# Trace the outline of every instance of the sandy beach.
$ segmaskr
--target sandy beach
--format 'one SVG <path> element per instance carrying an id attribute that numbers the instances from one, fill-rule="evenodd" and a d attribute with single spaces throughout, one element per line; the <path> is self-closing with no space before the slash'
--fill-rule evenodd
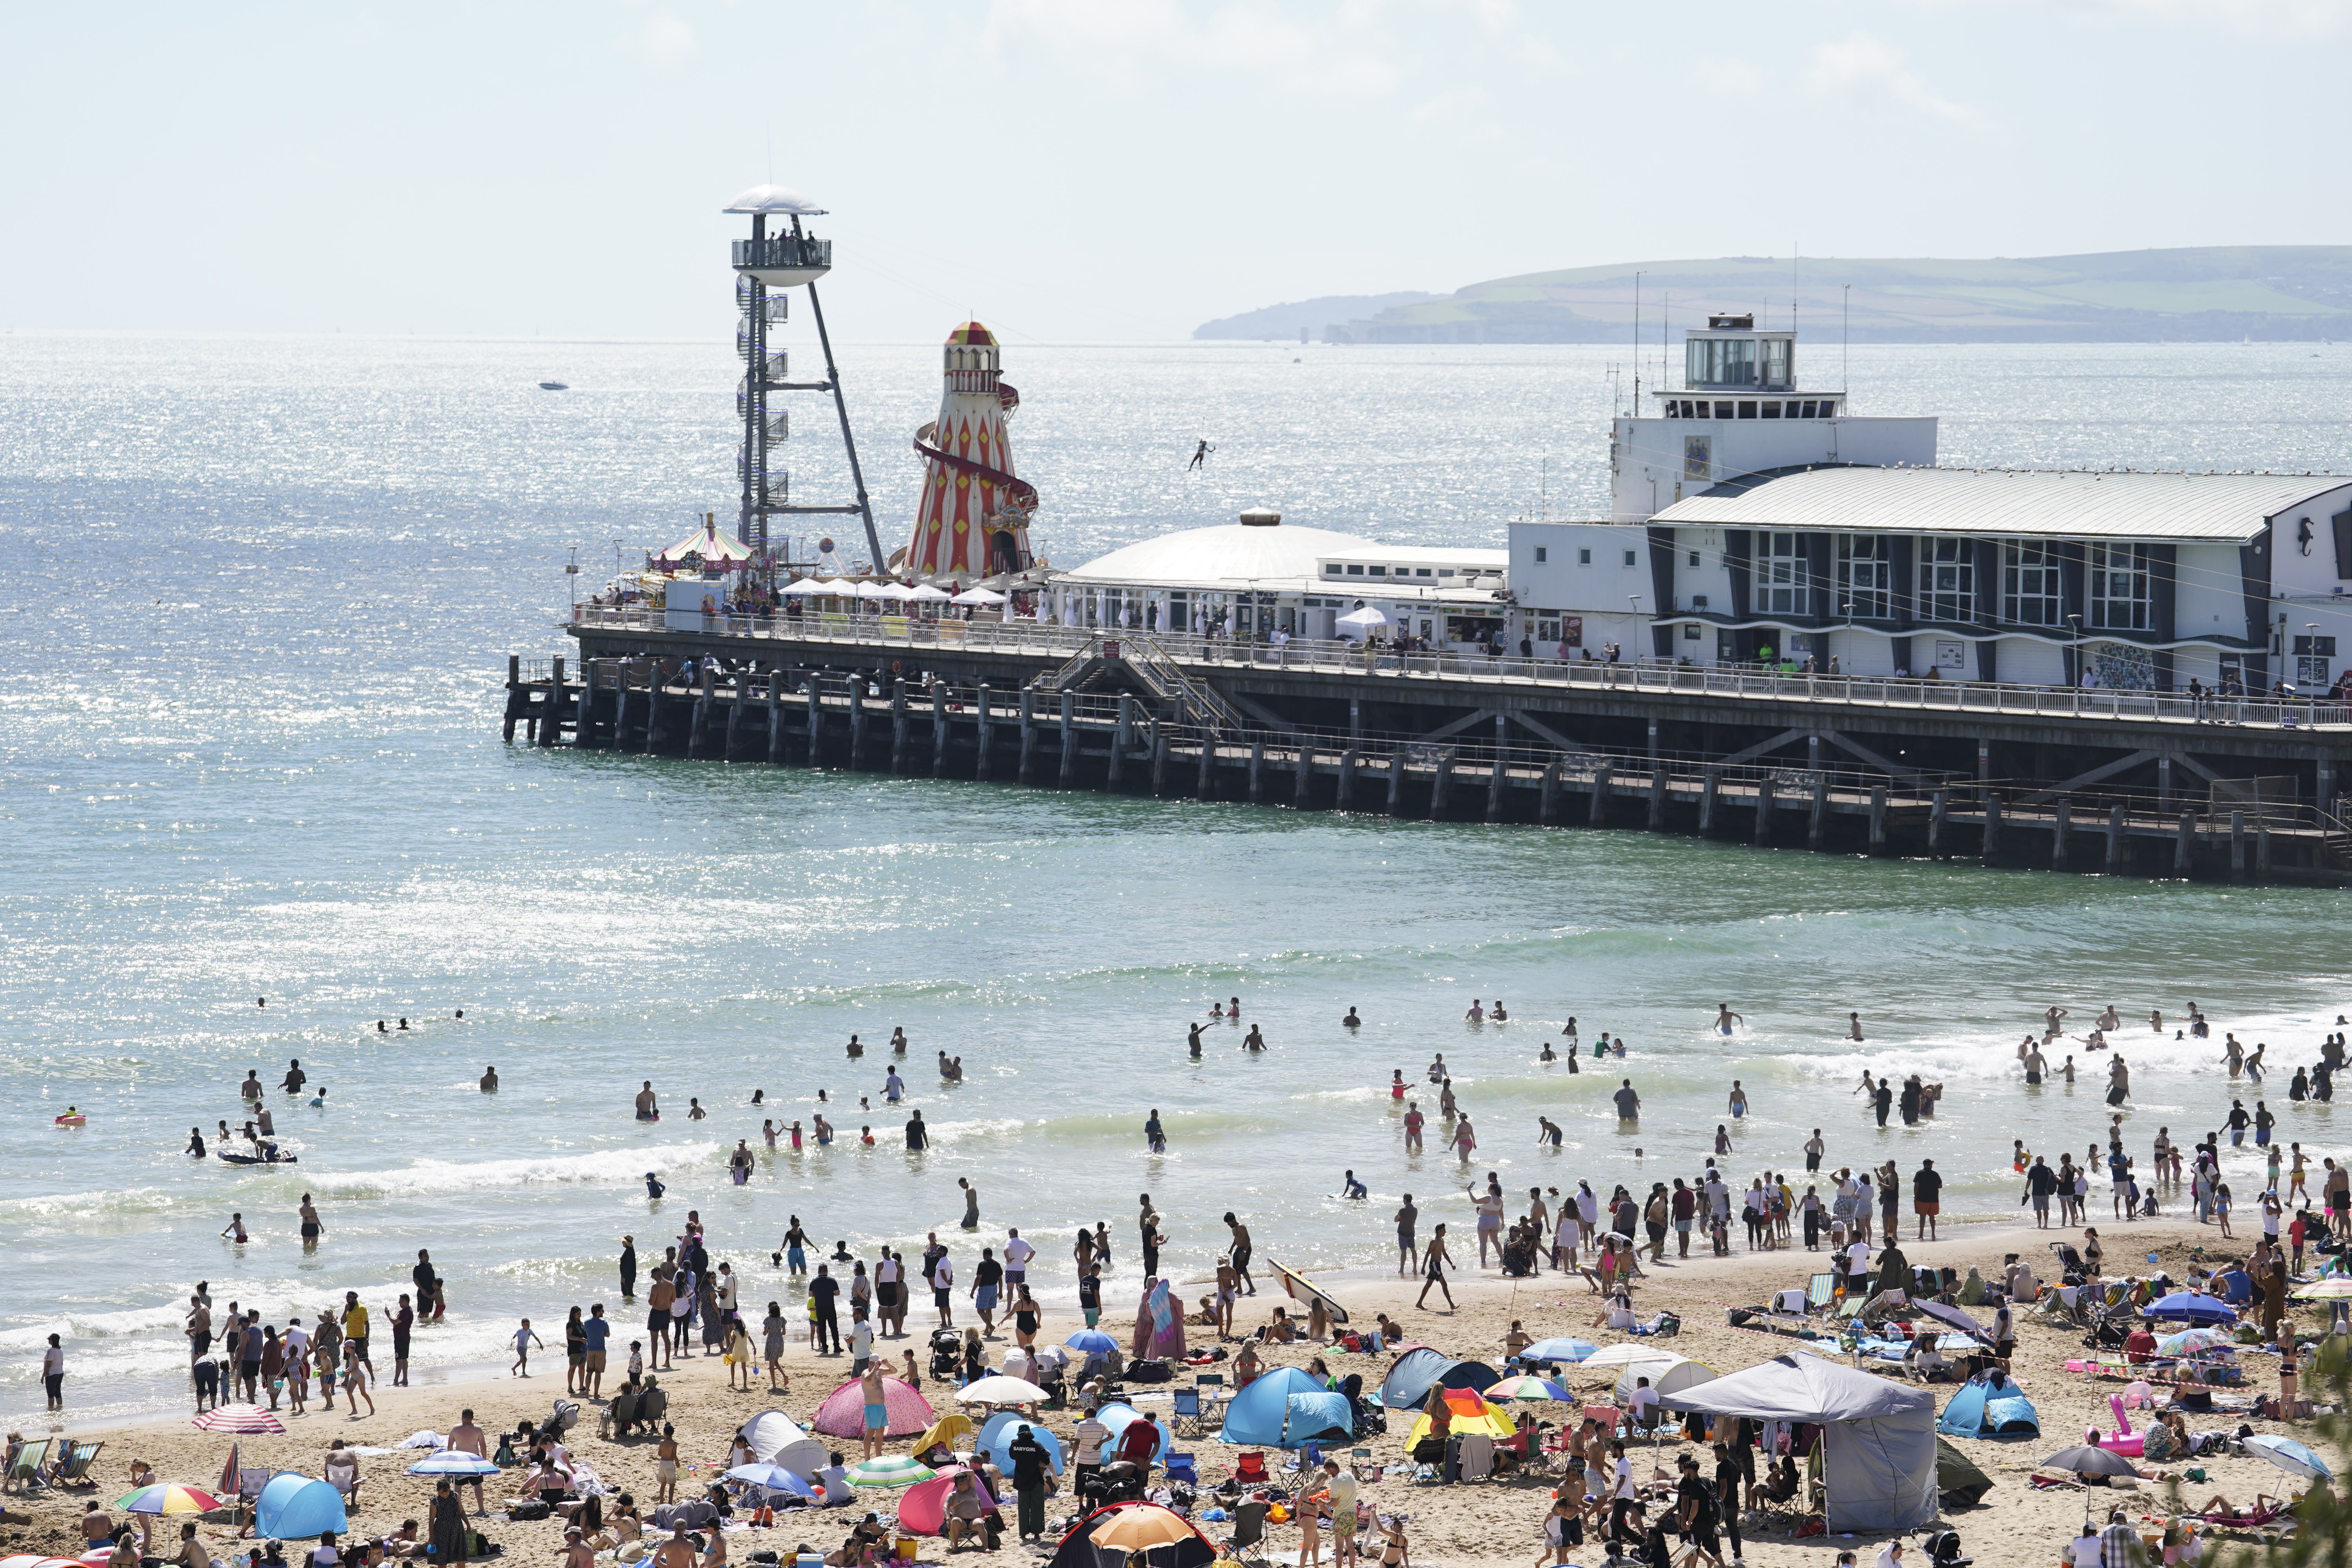
<path id="1" fill-rule="evenodd" d="M 1996 1483 L 1983 1503 L 1949 1519 L 1980 1563 L 2050 1563 L 2081 1523 L 2086 1496 L 2095 1510 L 2125 1505 L 2137 1517 L 2161 1511 L 2162 1489 L 2033 1492 L 2024 1483 L 2034 1460 L 2076 1441 L 2094 1421 L 2109 1426 L 2107 1398 L 2123 1385 L 2063 1371 L 2081 1337 L 2021 1315 L 2015 1373 L 2039 1409 L 2042 1436 L 2031 1441 L 1960 1445 Z M 1415 1310 L 1420 1281 L 1356 1272 L 1322 1281 L 1361 1324 L 1383 1310 L 1443 1352 L 1496 1362 L 1513 1319 L 1533 1335 L 1574 1334 L 1605 1345 L 1625 1337 L 1591 1327 L 1599 1300 L 1582 1279 L 1551 1274 L 1517 1281 L 1472 1267 L 1454 1278 L 1454 1310 Z M 329 1441 L 386 1448 L 425 1427 L 446 1432 L 467 1405 L 492 1433 L 545 1415 L 564 1387 L 559 1328 L 554 1354 L 534 1359 L 533 1375 L 375 1391 L 376 1414 L 285 1415 L 287 1435 L 243 1438 L 242 1463 L 318 1474 Z M 1671 1248 L 1636 1295 L 1642 1314 L 1671 1308 L 1684 1321 L 1670 1347 L 1728 1373 L 1787 1351 L 1789 1341 L 1726 1325 L 1725 1308 L 1759 1303 L 1771 1289 L 1801 1285 L 1827 1256 L 1795 1249 L 1676 1260 Z M 1409 1515 L 1413 1560 L 1423 1563 L 1534 1562 L 1550 1486 L 1538 1479 L 1423 1487 L 1391 1475 L 1366 1489 L 1382 1512 Z M 34 1521 L 0 1529 L 0 1548 L 63 1553 L 79 1547 L 79 1521 L 89 1495 L 109 1501 L 127 1489 L 130 1461 L 143 1458 L 166 1479 L 209 1488 L 219 1477 L 229 1442 L 175 1417 L 104 1429 L 96 1494 L 45 1493 L 7 1501 Z M 663 1377 L 690 1484 L 722 1468 L 730 1436 L 752 1414 L 779 1406 L 803 1422 L 847 1373 L 845 1358 L 814 1355 L 803 1342 L 788 1352 L 789 1394 L 730 1391 L 716 1356 L 684 1357 Z M 2150 1251 L 2175 1278 L 2245 1249 L 2191 1222 L 2104 1226 L 2112 1268 L 2144 1270 Z M 2080 1234 L 1981 1224 L 1956 1226 L 1948 1240 L 1904 1247 L 1914 1263 L 1994 1271 L 2008 1250 L 2047 1260 L 2046 1243 Z M 425 1515 L 430 1485 L 403 1473 L 419 1455 L 404 1451 L 366 1458 L 353 1530 L 375 1535 Z M 654 1490 L 654 1442 L 600 1440 L 592 1409 L 570 1436 L 575 1455 L 646 1506 Z M 2239 1502 L 2287 1490 L 2285 1476 L 2257 1458 L 2202 1460 L 2209 1480 L 2185 1488 L 2191 1507 L 2217 1490 Z M 730 1542 L 735 1558 L 762 1548 L 837 1545 L 850 1519 L 832 1512 L 783 1516 L 774 1530 L 748 1530 Z M 486 1533 L 514 1557 L 548 1562 L 561 1545 L 560 1521 L 511 1522 L 496 1513 L 500 1486 L 491 1481 Z M 1877 1547 L 1867 1540 L 1749 1538 L 1746 1560 L 1759 1564 L 1827 1563 L 1841 1548 Z M 1210 1436 L 1186 1441 L 1207 1484 L 1228 1473 L 1235 1452 Z M 1391 1357 L 1325 1352 L 1335 1371 L 1376 1385 Z M 760 1257 L 744 1279 L 748 1301 L 785 1297 L 784 1280 Z M 1258 1296 L 1243 1298 L 1240 1325 L 1263 1323 L 1281 1296 L 1262 1279 Z M 1390 1432 L 1366 1444 L 1381 1462 L 1401 1462 L 1407 1421 L 1391 1419 Z M 2248 1355 L 2250 1391 L 2275 1391 L 2274 1362 Z M 1040 1342 L 1052 1343 L 1080 1326 L 1075 1316 L 1048 1312 Z M 909 1319 L 909 1339 L 886 1342 L 889 1355 L 920 1345 L 928 1310 Z M 1268 1555 L 1295 1557 L 1296 1527 L 1270 1531 Z M 1272 1346 L 1269 1364 L 1305 1364 L 1314 1346 Z M 216 1557 L 237 1550 L 227 1526 L 205 1527 Z M 2243 1415 L 2192 1417 L 2192 1429 L 2234 1426 Z M 922 1390 L 937 1407 L 949 1407 L 945 1389 L 927 1376 Z M 1066 1436 L 1076 1412 L 1053 1412 L 1049 1424 Z M 1125 1336 L 1122 1310 L 1114 1307 L 1104 1324 Z M 896 1493 L 873 1493 L 860 1503 L 888 1508 Z M 1595 1544 L 1570 1554 L 1578 1563 L 1601 1560 Z M 1049 1503 L 1049 1518 L 1068 1511 L 1066 1494 Z M 562 1302 L 536 1321 L 559 1326 Z M 923 1557 L 940 1557 L 942 1544 L 926 1540 Z M 1671 1446 L 1657 1457 L 1671 1473 Z"/>

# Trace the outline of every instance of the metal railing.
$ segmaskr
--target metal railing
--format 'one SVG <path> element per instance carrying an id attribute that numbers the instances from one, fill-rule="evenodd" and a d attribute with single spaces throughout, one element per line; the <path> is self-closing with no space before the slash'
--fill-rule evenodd
<path id="1" fill-rule="evenodd" d="M 1449 652 L 1400 652 L 1370 645 L 1297 639 L 1282 644 L 1210 637 L 1196 634 L 1060 626 L 1024 621 L 963 621 L 895 615 L 807 615 L 793 616 L 709 616 L 702 629 L 717 635 L 850 646 L 1014 653 L 1082 661 L 1100 637 L 1147 640 L 1173 663 L 1212 669 L 1296 670 L 1330 674 L 1475 680 L 1518 685 L 1954 712 L 2287 729 L 2352 728 L 2352 706 L 2316 700 L 2204 696 L 2113 689 L 1785 673 L 1732 668 L 1506 658 Z M 665 630 L 662 611 L 580 605 L 572 624 L 583 629 Z"/>

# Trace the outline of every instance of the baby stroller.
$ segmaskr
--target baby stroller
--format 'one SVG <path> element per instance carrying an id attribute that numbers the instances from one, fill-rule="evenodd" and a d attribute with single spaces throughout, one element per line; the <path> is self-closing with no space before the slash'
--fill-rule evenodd
<path id="1" fill-rule="evenodd" d="M 2055 1242 L 2049 1244 L 2063 1272 L 2063 1283 L 2071 1286 L 2082 1284 L 2087 1277 L 2087 1269 L 2084 1259 L 2077 1248 L 2069 1243 Z"/>
<path id="2" fill-rule="evenodd" d="M 934 1331 L 930 1337 L 930 1373 L 936 1378 L 953 1381 L 961 1370 L 962 1362 L 962 1342 L 960 1333 L 952 1329 L 942 1328 Z"/>

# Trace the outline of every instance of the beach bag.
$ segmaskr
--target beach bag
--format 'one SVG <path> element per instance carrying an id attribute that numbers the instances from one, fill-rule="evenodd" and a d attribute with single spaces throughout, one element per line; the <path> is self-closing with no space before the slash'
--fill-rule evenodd
<path id="1" fill-rule="evenodd" d="M 1146 1360 L 1134 1363 L 1128 1367 L 1125 1375 L 1129 1380 L 1138 1384 L 1157 1384 L 1171 1382 L 1173 1374 L 1169 1363 L 1160 1360 Z"/>
<path id="2" fill-rule="evenodd" d="M 551 1502 L 539 1498 L 509 1503 L 507 1510 L 508 1519 L 517 1521 L 532 1521 L 544 1520 L 550 1517 L 553 1510 Z"/>

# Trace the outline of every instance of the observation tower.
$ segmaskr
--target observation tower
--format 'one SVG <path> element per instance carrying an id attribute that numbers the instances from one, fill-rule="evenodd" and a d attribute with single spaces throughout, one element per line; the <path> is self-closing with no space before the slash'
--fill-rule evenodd
<path id="1" fill-rule="evenodd" d="M 737 463 L 742 489 L 737 538 L 768 556 L 772 515 L 853 514 L 861 519 L 876 571 L 885 565 L 815 285 L 830 270 L 832 244 L 807 232 L 802 220 L 825 213 L 804 195 L 783 185 L 761 184 L 740 194 L 722 210 L 751 216 L 751 237 L 733 241 L 732 255 L 739 310 L 738 353 L 747 367 L 737 395 L 743 436 Z M 836 411 L 856 498 L 850 504 L 797 504 L 791 502 L 789 469 L 777 458 L 789 434 L 789 416 L 777 395 L 799 392 L 831 393 Z M 789 289 L 804 286 L 824 363 L 823 380 L 790 381 L 787 351 L 768 346 L 769 325 L 788 320 Z"/>

